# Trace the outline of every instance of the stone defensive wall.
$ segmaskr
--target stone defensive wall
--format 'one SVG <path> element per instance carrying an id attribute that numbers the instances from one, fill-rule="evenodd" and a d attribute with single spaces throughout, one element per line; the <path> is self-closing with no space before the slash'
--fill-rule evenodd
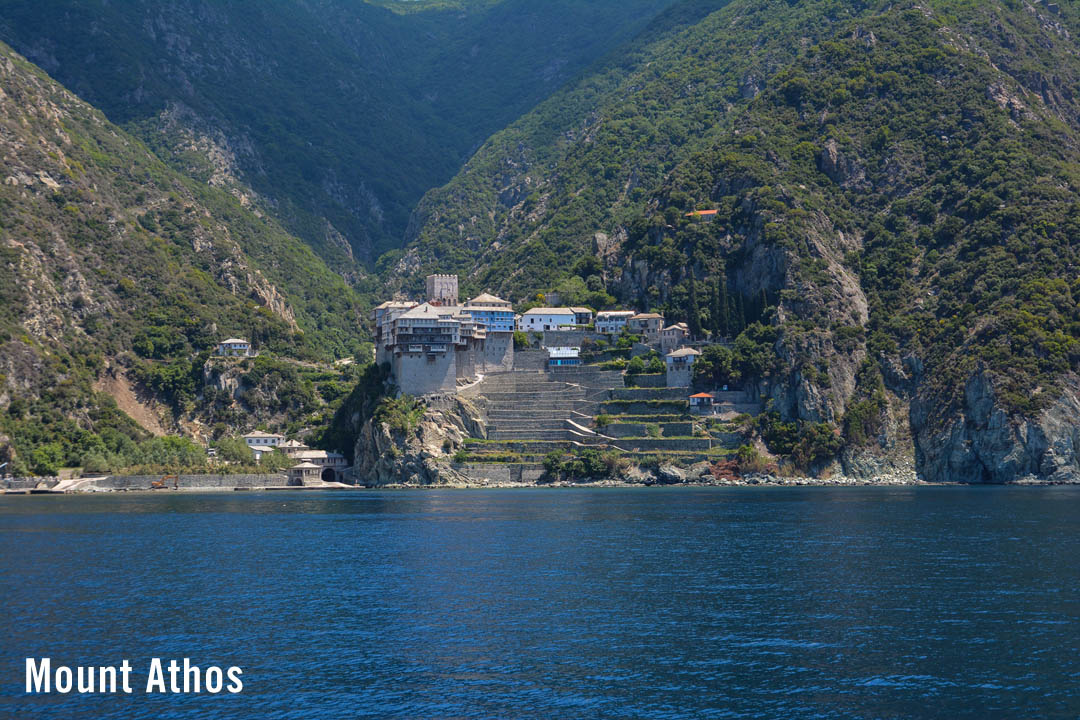
<path id="1" fill-rule="evenodd" d="M 0 481 L 0 489 L 9 490 L 28 490 L 41 488 L 48 489 L 55 487 L 60 481 L 60 477 L 24 477 L 8 478 Z"/>
<path id="2" fill-rule="evenodd" d="M 180 489 L 218 489 L 276 487 L 288 487 L 288 477 L 284 474 L 237 474 L 235 475 L 180 475 L 177 483 Z M 113 476 L 98 478 L 91 478 L 69 489 L 77 491 L 94 489 L 105 490 L 146 490 L 151 488 L 151 483 L 162 479 L 162 475 L 135 475 L 133 476 Z M 173 486 L 173 480 L 167 480 L 166 485 L 170 490 Z"/>

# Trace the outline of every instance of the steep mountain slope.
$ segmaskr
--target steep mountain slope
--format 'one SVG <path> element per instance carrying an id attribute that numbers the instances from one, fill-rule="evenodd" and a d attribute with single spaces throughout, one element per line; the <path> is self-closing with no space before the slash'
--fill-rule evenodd
<path id="1" fill-rule="evenodd" d="M 0 43 L 0 409 L 0 427 L 26 456 L 41 444 L 60 443 L 69 462 L 100 444 L 101 431 L 137 440 L 143 432 L 118 410 L 107 392 L 131 401 L 133 385 L 145 389 L 147 402 L 171 406 L 176 412 L 192 410 L 202 382 L 202 365 L 215 343 L 234 334 L 251 338 L 261 349 L 311 361 L 351 355 L 361 346 L 360 311 L 352 290 L 299 240 L 248 209 L 228 193 L 188 180 L 164 165 L 143 145 Z M 153 431 L 156 420 L 147 416 L 142 423 Z"/>
<path id="2" fill-rule="evenodd" d="M 833 451 L 832 431 L 844 433 L 847 470 L 872 473 L 887 458 L 913 457 L 930 480 L 1005 481 L 1027 476 L 1080 480 L 1080 342 L 1079 226 L 1080 118 L 1077 4 L 992 1 L 869 2 L 736 0 L 697 23 L 643 37 L 626 57 L 558 94 L 488 142 L 449 185 L 427 195 L 412 220 L 409 250 L 397 270 L 415 277 L 434 267 L 463 272 L 475 282 L 517 296 L 549 288 L 575 266 L 585 276 L 598 268 L 573 262 L 589 251 L 601 256 L 603 281 L 622 298 L 724 334 L 739 332 L 732 368 L 718 368 L 717 377 L 756 381 L 775 411 L 758 424 L 776 450 L 820 460 Z M 695 208 L 718 211 L 705 219 L 686 216 Z"/>
<path id="3" fill-rule="evenodd" d="M 542 3 L 525 0 L 366 3 L 355 0 L 313 0 L 269 3 L 250 0 L 104 3 L 8 1 L 0 14 L 0 38 L 148 143 L 164 160 L 188 173 L 225 186 L 247 185 L 269 200 L 268 208 L 347 276 L 358 276 L 358 266 L 400 245 L 410 211 L 425 191 L 448 180 L 483 139 L 543 99 L 578 71 L 628 37 L 673 0 L 558 0 Z"/>

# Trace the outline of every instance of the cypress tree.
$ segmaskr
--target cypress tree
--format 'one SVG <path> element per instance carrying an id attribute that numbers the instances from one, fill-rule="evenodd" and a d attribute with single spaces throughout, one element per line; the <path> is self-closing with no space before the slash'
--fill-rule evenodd
<path id="1" fill-rule="evenodd" d="M 720 298 L 720 289 L 719 280 L 713 283 L 710 302 L 710 329 L 715 338 L 722 336 Z"/>
<path id="2" fill-rule="evenodd" d="M 734 335 L 740 334 L 745 328 L 747 324 L 746 319 L 743 296 L 741 292 L 736 294 L 735 309 L 735 326 L 732 333 Z"/>
<path id="3" fill-rule="evenodd" d="M 689 278 L 687 305 L 687 323 L 692 337 L 697 338 L 702 335 L 702 330 L 699 305 L 697 296 L 696 283 L 693 272 L 691 272 Z"/>
<path id="4" fill-rule="evenodd" d="M 726 274 L 720 275 L 720 306 L 721 310 L 720 315 L 720 322 L 721 334 L 725 337 L 732 335 L 731 303 L 727 287 Z"/>

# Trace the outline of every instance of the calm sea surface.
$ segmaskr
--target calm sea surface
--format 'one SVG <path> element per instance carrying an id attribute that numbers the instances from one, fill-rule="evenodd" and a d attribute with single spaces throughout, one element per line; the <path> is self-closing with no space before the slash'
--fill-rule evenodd
<path id="1" fill-rule="evenodd" d="M 1080 716 L 1080 488 L 963 488 L 538 490 L 184 494 L 0 498 L 0 717 L 47 718 L 1027 718 Z M 128 657 L 138 672 L 133 696 L 27 696 L 23 692 L 25 658 L 45 656 L 60 664 L 112 664 Z M 240 695 L 147 696 L 143 692 L 150 657 L 189 658 L 198 665 L 242 666 L 244 690 Z"/>

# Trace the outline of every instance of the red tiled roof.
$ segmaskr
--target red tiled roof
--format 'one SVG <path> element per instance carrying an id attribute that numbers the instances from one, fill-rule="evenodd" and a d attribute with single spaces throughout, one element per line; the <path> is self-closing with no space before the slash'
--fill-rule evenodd
<path id="1" fill-rule="evenodd" d="M 686 214 L 687 217 L 702 216 L 712 216 L 718 214 L 718 210 L 713 209 L 711 210 L 697 210 L 690 212 Z"/>
<path id="2" fill-rule="evenodd" d="M 707 398 L 714 399 L 712 395 L 708 393 L 699 393 L 690 396 L 690 398 L 701 399 Z"/>

